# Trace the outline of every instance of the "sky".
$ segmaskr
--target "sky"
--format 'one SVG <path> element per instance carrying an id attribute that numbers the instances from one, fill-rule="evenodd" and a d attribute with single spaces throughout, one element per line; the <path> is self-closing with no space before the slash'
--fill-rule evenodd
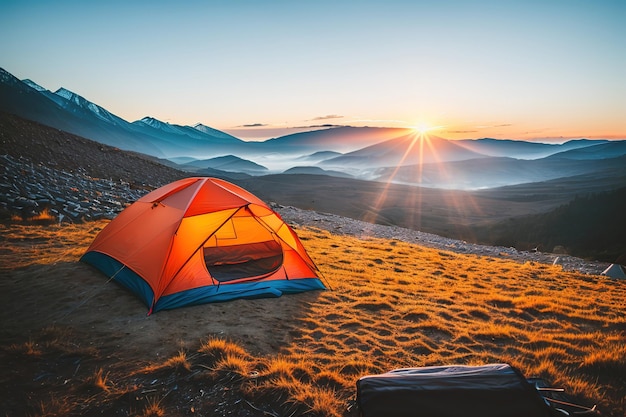
<path id="1" fill-rule="evenodd" d="M 202 123 L 247 140 L 260 140 L 298 131 L 338 125 L 430 128 L 438 136 L 453 139 L 485 137 L 548 141 L 575 138 L 626 138 L 626 0 L 421 1 L 417 0 L 303 1 L 188 0 L 184 1 L 1 0 L 0 5 L 0 66 L 20 79 L 30 79 L 53 92 L 63 86 L 130 122 L 149 116 L 174 124 L 191 125 Z"/>

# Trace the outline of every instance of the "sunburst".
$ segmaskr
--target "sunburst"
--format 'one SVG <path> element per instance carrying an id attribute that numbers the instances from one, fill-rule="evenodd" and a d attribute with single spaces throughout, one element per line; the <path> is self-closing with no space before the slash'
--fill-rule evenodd
<path id="1" fill-rule="evenodd" d="M 429 123 L 425 122 L 420 122 L 417 124 L 410 127 L 418 134 L 418 135 L 423 136 L 427 134 L 429 132 L 443 128 L 443 126 L 431 126 Z"/>

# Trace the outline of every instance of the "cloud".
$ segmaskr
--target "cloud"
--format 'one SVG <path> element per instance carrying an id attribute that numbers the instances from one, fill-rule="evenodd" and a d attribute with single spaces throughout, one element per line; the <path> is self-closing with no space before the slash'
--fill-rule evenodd
<path id="1" fill-rule="evenodd" d="M 477 129 L 486 129 L 504 127 L 509 127 L 513 125 L 509 123 L 506 124 L 492 125 L 483 125 L 473 126 Z"/>
<path id="2" fill-rule="evenodd" d="M 402 124 L 406 127 L 410 124 L 406 121 L 402 120 L 390 119 L 370 119 L 360 118 L 356 118 L 350 121 L 353 121 L 351 122 L 366 123 L 374 123 L 378 124 L 383 123 Z"/>
<path id="3" fill-rule="evenodd" d="M 319 128 L 331 128 L 346 127 L 350 127 L 345 125 L 329 124 L 320 124 L 318 125 L 296 126 L 292 127 L 292 128 L 296 129 L 300 129 Z"/>
<path id="4" fill-rule="evenodd" d="M 268 126 L 268 124 L 258 123 L 254 123 L 252 124 L 247 124 L 236 126 L 236 128 L 250 128 L 263 127 Z"/>
<path id="5" fill-rule="evenodd" d="M 345 117 L 341 115 L 336 115 L 332 114 L 334 115 L 329 115 L 316 117 L 310 120 L 320 120 L 337 119 Z"/>
<path id="6" fill-rule="evenodd" d="M 457 134 L 475 133 L 479 131 L 477 130 L 448 130 L 444 132 L 446 133 Z"/>

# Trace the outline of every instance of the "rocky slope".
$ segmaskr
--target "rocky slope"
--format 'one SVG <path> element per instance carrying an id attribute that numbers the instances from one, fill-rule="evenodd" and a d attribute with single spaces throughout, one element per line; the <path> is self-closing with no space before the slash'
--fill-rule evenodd
<path id="1" fill-rule="evenodd" d="M 130 202 L 134 201 L 146 192 L 187 175 L 142 155 L 130 153 L 5 113 L 0 113 L 0 218 L 21 217 L 25 219 L 39 216 L 45 208 L 59 221 L 78 221 L 113 217 Z"/>

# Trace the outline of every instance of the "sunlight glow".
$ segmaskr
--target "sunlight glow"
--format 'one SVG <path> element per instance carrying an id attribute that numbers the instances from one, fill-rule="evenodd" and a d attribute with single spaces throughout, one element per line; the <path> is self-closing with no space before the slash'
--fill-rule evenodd
<path id="1" fill-rule="evenodd" d="M 426 124 L 412 127 L 414 132 L 404 137 L 402 144 L 404 148 L 387 180 L 382 185 L 368 213 L 361 219 L 371 224 L 378 223 L 385 224 L 392 221 L 394 209 L 399 208 L 407 209 L 412 215 L 405 225 L 413 229 L 422 230 L 422 205 L 424 198 L 440 198 L 446 201 L 446 207 L 450 208 L 452 216 L 466 217 L 468 211 L 480 211 L 475 200 L 470 196 L 463 194 L 439 192 L 433 192 L 421 187 L 425 166 L 428 165 L 429 172 L 439 171 L 437 175 L 452 181 L 451 174 L 447 172 L 440 154 L 445 143 L 438 137 L 429 133 L 433 130 L 440 129 L 445 126 L 430 127 Z M 413 176 L 411 183 L 415 186 L 400 190 L 391 188 L 399 174 L 406 175 L 408 173 Z"/>
<path id="2" fill-rule="evenodd" d="M 414 131 L 420 135 L 423 135 L 429 132 L 443 128 L 443 126 L 432 126 L 429 124 L 425 122 L 419 122 L 419 123 L 411 127 Z"/>
<path id="3" fill-rule="evenodd" d="M 379 194 L 370 213 L 365 216 L 363 220 L 369 223 L 376 223 L 380 216 L 381 212 L 386 204 L 389 204 L 388 199 L 389 189 L 401 167 L 405 166 L 405 161 L 413 154 L 417 153 L 418 157 L 418 183 L 421 183 L 422 168 L 425 143 L 436 156 L 436 151 L 433 147 L 426 132 L 429 128 L 424 124 L 425 131 L 423 132 L 414 127 L 414 132 L 409 139 L 406 150 L 396 165 L 395 169 Z M 409 204 L 414 208 L 417 215 L 417 223 L 412 226 L 419 230 L 421 226 L 421 192 L 411 193 L 405 197 L 408 199 L 402 203 L 403 207 Z"/>

